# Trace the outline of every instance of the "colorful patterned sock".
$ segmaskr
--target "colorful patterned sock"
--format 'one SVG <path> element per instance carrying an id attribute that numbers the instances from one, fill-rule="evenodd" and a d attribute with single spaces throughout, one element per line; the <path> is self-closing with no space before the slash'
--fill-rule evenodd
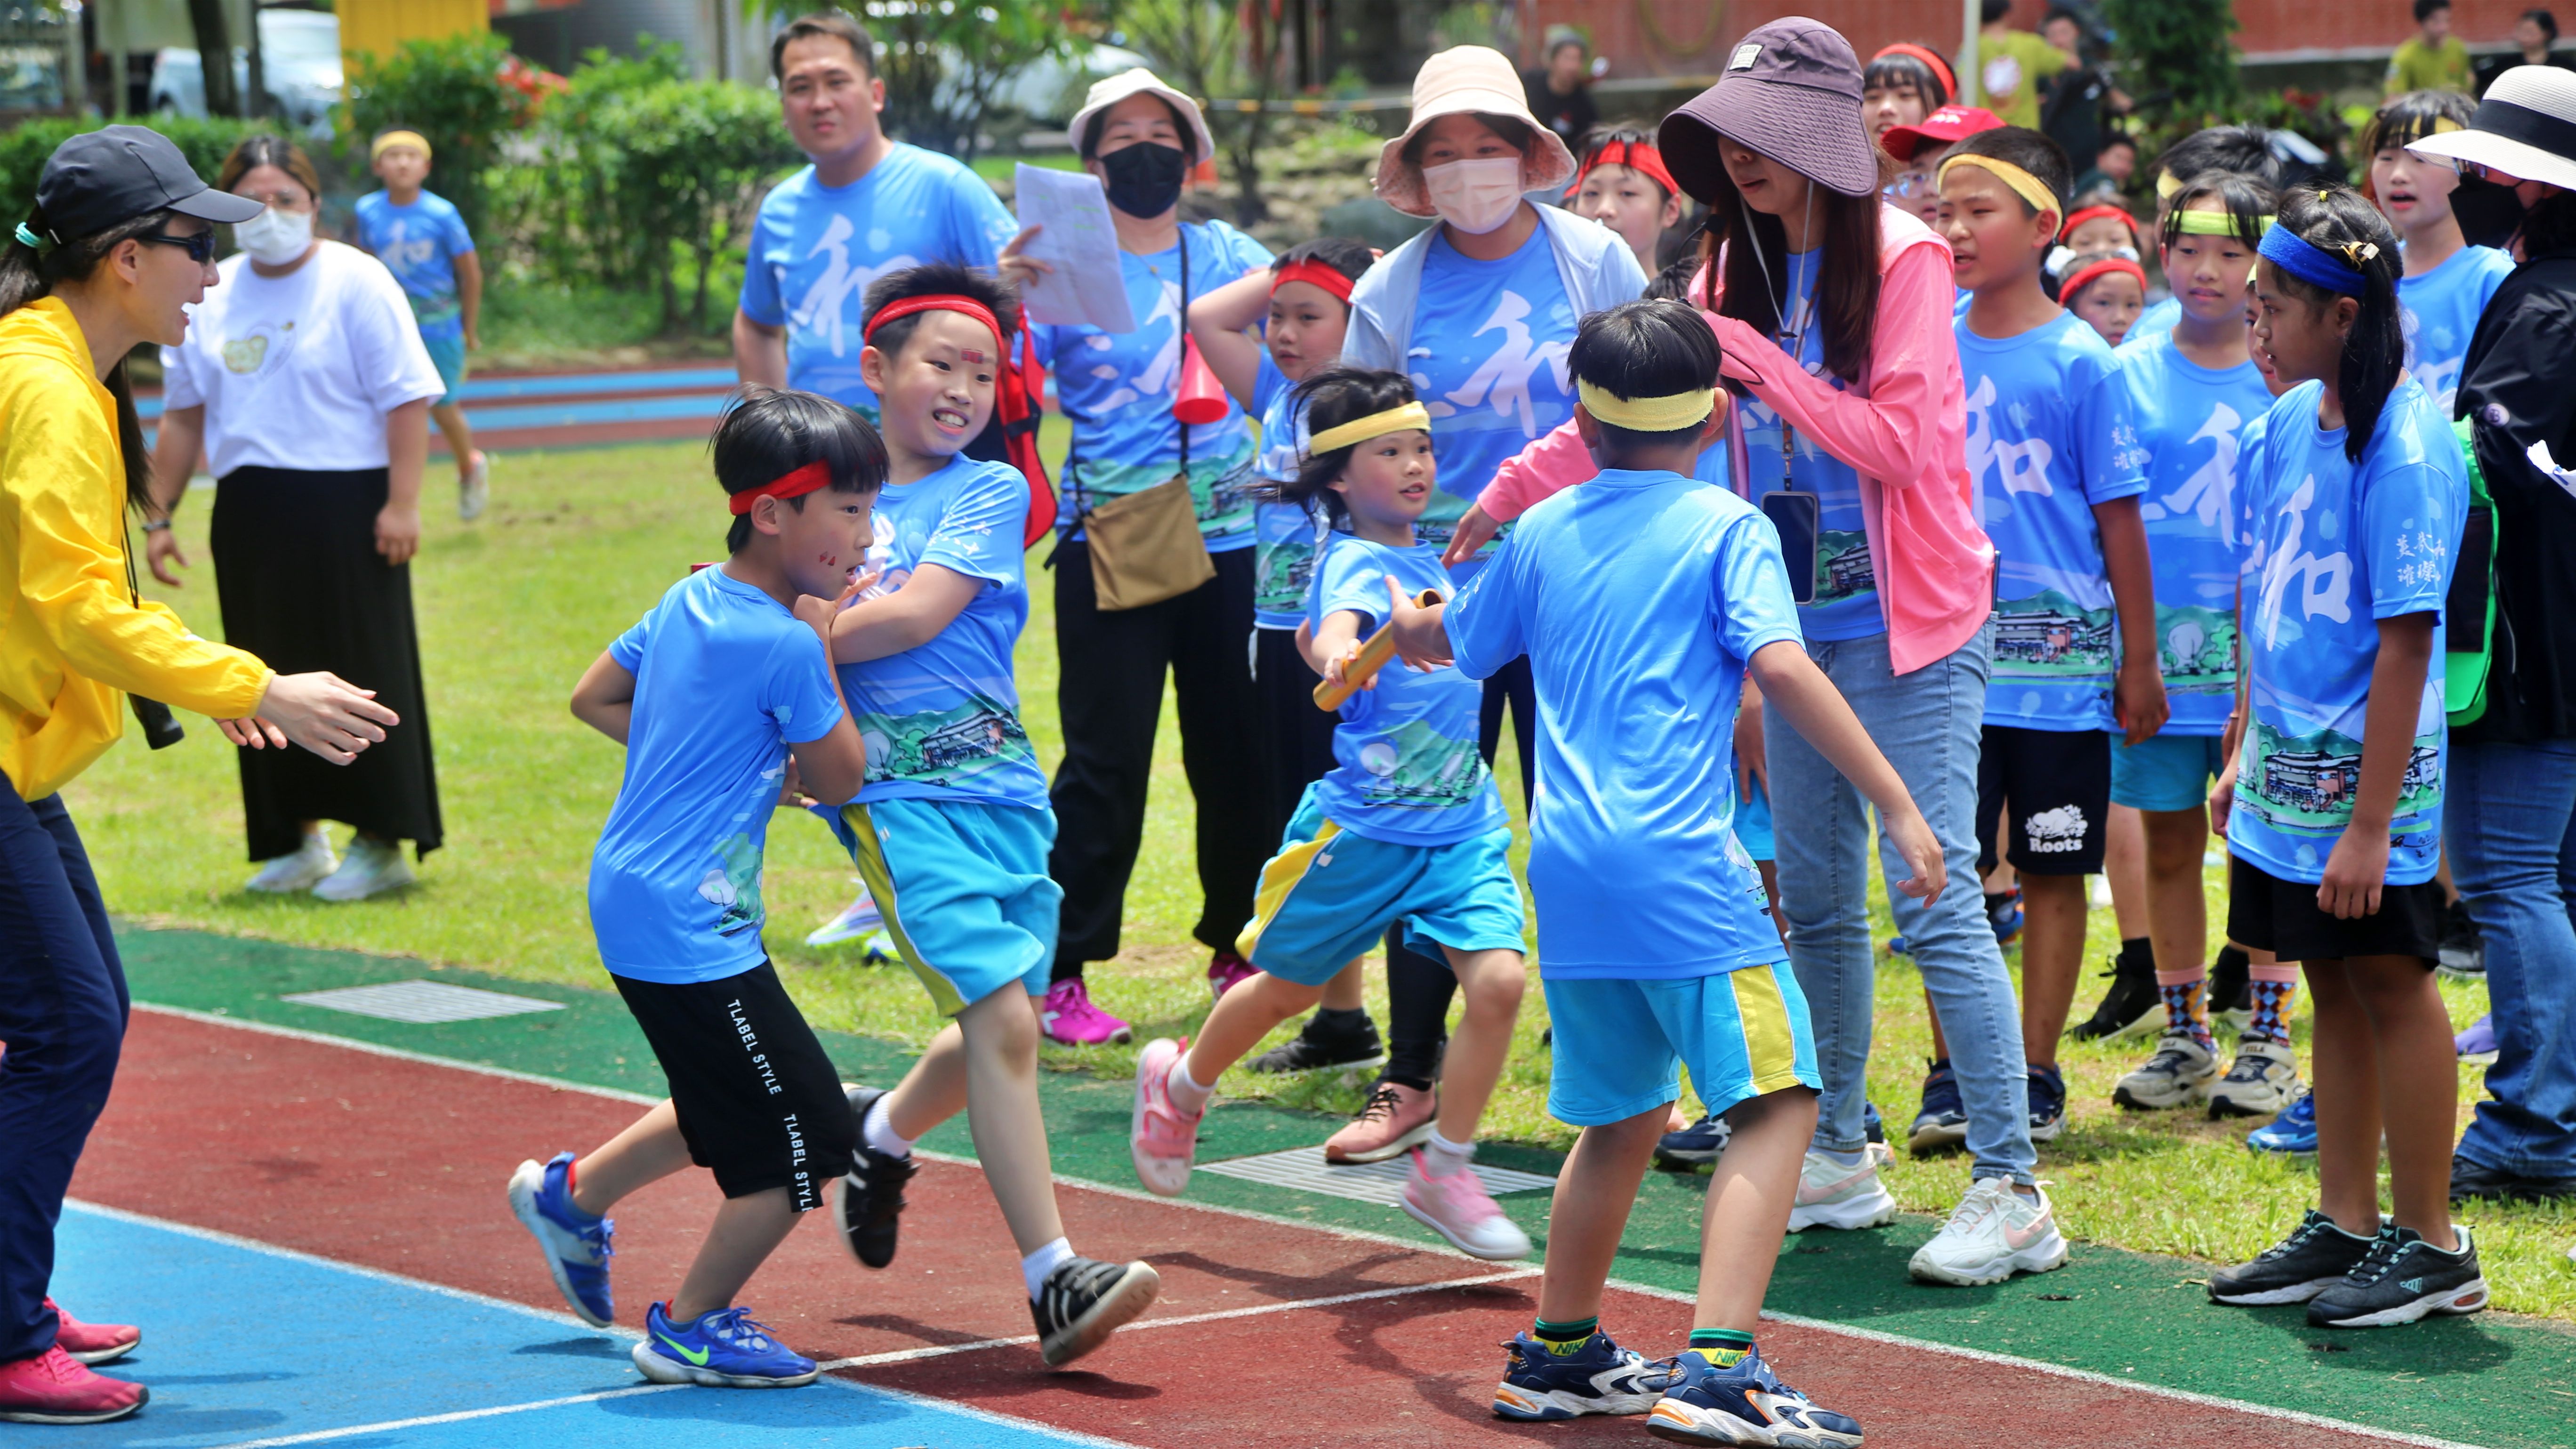
<path id="1" fill-rule="evenodd" d="M 1598 1319 L 1597 1315 L 1582 1319 L 1558 1323 L 1540 1319 L 1534 1320 L 1533 1336 L 1553 1354 L 1566 1357 L 1579 1350 L 1598 1329 Z"/>
<path id="2" fill-rule="evenodd" d="M 2206 968 L 2197 965 L 2184 970 L 2156 972 L 2158 992 L 2167 1010 L 2167 1033 L 2186 1032 L 2203 1048 L 2214 1050 L 2214 1041 L 2207 1022 Z"/>
<path id="3" fill-rule="evenodd" d="M 2255 965 L 2249 967 L 2249 989 L 2255 1014 L 2241 1035 L 2244 1041 L 2261 1040 L 2288 1044 L 2290 1036 L 2285 1017 L 2296 990 L 2298 967 L 2294 965 Z"/>
<path id="4" fill-rule="evenodd" d="M 1750 1334 L 1724 1329 L 1695 1329 L 1691 1332 L 1689 1344 L 1691 1351 L 1698 1353 L 1714 1368 L 1732 1368 L 1752 1351 L 1755 1340 Z"/>

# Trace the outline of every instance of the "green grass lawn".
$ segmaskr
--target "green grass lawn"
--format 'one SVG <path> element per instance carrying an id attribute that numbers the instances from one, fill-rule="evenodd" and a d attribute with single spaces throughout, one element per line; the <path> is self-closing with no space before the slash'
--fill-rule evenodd
<path id="1" fill-rule="evenodd" d="M 621 752 L 571 718 L 564 703 L 580 671 L 694 562 L 720 557 L 725 518 L 697 445 L 674 444 L 508 458 L 483 521 L 457 524 L 447 470 L 433 467 L 426 541 L 413 571 L 449 844 L 427 861 L 419 887 L 395 897 L 342 906 L 248 895 L 235 769 L 215 730 L 191 716 L 185 744 L 156 754 L 128 740 L 67 791 L 113 906 L 126 917 L 305 944 L 411 955 L 536 980 L 602 986 L 584 894 L 590 849 L 618 785 Z M 2112 1082 L 2144 1054 L 2136 1045 L 2068 1047 L 2071 1127 L 2041 1158 L 2071 1233 L 2130 1248 L 2233 1261 L 2268 1246 L 2314 1196 L 2306 1168 L 2257 1158 L 2240 1145 L 2251 1124 L 2123 1113 L 2108 1103 Z M 1198 903 L 1190 862 L 1191 813 L 1169 701 L 1156 742 L 1158 770 L 1119 959 L 1093 968 L 1094 995 L 1148 1036 L 1192 1032 L 1207 1008 L 1203 950 L 1187 937 Z M 770 950 L 816 1024 L 920 1043 L 940 1024 L 910 974 L 803 947 L 802 934 L 845 902 L 853 871 L 819 823 L 786 815 L 773 822 L 766 873 Z M 2576 1320 L 2576 1273 L 2562 1254 L 2576 1237 L 2576 1208 L 2472 1206 L 2462 1216 L 2476 1225 L 2499 1307 Z M 1929 1033 L 1915 973 L 1895 959 L 1882 966 L 1870 1095 L 1900 1128 L 1915 1105 Z M 1545 1115 L 1544 1004 L 1533 989 L 1490 1133 L 1562 1148 L 1571 1134 Z M 1032 557 L 1033 617 L 1018 658 L 1026 726 L 1048 768 L 1059 754 L 1050 596 L 1042 543 Z M 210 495 L 197 494 L 179 516 L 180 537 L 200 565 L 182 591 L 149 587 L 209 637 L 220 627 L 204 542 Z M 1899 1157 L 1888 1181 L 1907 1209 L 1945 1211 L 1966 1182 L 1961 1159 Z M 1222 1090 L 1341 1112 L 1358 1106 L 1357 1086 L 1330 1080 L 1267 1081 L 1236 1071 Z M 1131 1051 L 1049 1051 L 1050 1065 L 1126 1075 Z M 2483 987 L 2443 984 L 2457 1023 L 2485 1009 Z M 1518 766 L 1507 743 L 1498 770 L 1518 826 Z M 2092 956 L 2115 947 L 2108 912 L 2095 913 Z M 2462 1106 L 2476 1099 L 2479 1074 L 2462 1072 Z M 2088 1014 L 2100 983 L 2088 978 L 2076 1015 Z M 1891 932 L 1882 903 L 1873 908 L 1880 940 Z"/>

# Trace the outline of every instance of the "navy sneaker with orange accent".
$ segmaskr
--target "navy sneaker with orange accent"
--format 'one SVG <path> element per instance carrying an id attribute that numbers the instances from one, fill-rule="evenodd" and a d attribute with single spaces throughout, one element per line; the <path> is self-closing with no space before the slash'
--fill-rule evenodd
<path id="1" fill-rule="evenodd" d="M 1506 1373 L 1495 1393 L 1492 1410 L 1500 1418 L 1530 1422 L 1560 1421 L 1593 1414 L 1622 1415 L 1645 1413 L 1659 1400 L 1671 1365 L 1649 1361 L 1634 1351 L 1621 1349 L 1606 1335 L 1597 1331 L 1563 1354 L 1525 1330 L 1503 1345 L 1507 1354 Z"/>
<path id="2" fill-rule="evenodd" d="M 1664 1391 L 1648 1415 L 1645 1427 L 1657 1438 L 1684 1444 L 1797 1446 L 1801 1449 L 1853 1449 L 1864 1441 L 1861 1426 L 1849 1416 L 1821 1408 L 1783 1381 L 1763 1362 L 1756 1347 L 1729 1367 L 1717 1367 L 1697 1349 L 1678 1355 Z"/>

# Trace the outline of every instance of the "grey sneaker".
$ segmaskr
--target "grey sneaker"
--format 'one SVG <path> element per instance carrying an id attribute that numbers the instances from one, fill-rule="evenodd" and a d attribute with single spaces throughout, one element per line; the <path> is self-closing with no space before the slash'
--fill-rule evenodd
<path id="1" fill-rule="evenodd" d="M 335 871 L 339 863 L 325 832 L 318 829 L 307 836 L 296 852 L 267 859 L 244 887 L 250 892 L 289 894 L 308 890 Z"/>
<path id="2" fill-rule="evenodd" d="M 2213 1119 L 2235 1116 L 2275 1116 L 2288 1107 L 2302 1089 L 2295 1054 L 2289 1043 L 2264 1040 L 2241 1041 L 2235 1062 L 2223 1078 L 2207 1090 L 2208 1114 Z"/>
<path id="3" fill-rule="evenodd" d="M 379 842 L 362 838 L 354 840 L 339 867 L 312 887 L 312 894 L 320 899 L 337 902 L 356 901 L 413 884 L 416 878 L 399 842 Z"/>
<path id="4" fill-rule="evenodd" d="M 2120 1106 L 2136 1110 L 2165 1110 L 2185 1106 L 2202 1099 L 2221 1071 L 2212 1048 L 2203 1046 L 2188 1032 L 2168 1031 L 2160 1038 L 2157 1051 L 2145 1064 L 2121 1078 L 2114 1091 L 2114 1101 Z"/>

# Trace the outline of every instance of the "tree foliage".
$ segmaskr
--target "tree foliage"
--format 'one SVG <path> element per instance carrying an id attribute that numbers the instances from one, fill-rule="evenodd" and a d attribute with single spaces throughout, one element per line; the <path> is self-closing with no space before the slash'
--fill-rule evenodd
<path id="1" fill-rule="evenodd" d="M 506 139 L 532 124 L 563 80 L 518 61 L 500 35 L 483 32 L 406 42 L 390 56 L 364 54 L 354 57 L 336 118 L 341 150 L 353 167 L 364 169 L 369 139 L 380 130 L 397 125 L 421 132 L 434 147 L 433 189 L 460 208 L 470 229 L 480 227 L 488 213 L 488 173 Z"/>
<path id="2" fill-rule="evenodd" d="M 63 141 L 112 123 L 146 124 L 172 141 L 202 178 L 213 181 L 225 157 L 247 134 L 278 131 L 273 123 L 249 122 L 227 117 L 194 119 L 165 114 L 144 118 L 89 118 L 35 117 L 0 132 L 0 219 L 12 225 L 32 212 L 35 189 L 46 160 Z"/>
<path id="3" fill-rule="evenodd" d="M 1261 191 L 1261 158 L 1271 138 L 1276 117 L 1266 106 L 1281 93 L 1285 72 L 1279 12 L 1256 0 L 1235 11 L 1216 0 L 1126 0 L 1116 11 L 1117 25 L 1129 42 L 1154 60 L 1162 77 L 1203 103 L 1245 101 L 1249 109 L 1209 104 L 1206 115 L 1226 168 L 1237 184 L 1236 221 L 1247 227 L 1268 218 L 1268 207 Z"/>
<path id="4" fill-rule="evenodd" d="M 2113 59 L 2124 71 L 2124 86 L 2138 101 L 2150 156 L 2180 135 L 2239 115 L 2245 107 L 2233 38 L 2238 26 L 2230 0 L 2103 0 L 2102 15 L 2114 34 Z"/>

